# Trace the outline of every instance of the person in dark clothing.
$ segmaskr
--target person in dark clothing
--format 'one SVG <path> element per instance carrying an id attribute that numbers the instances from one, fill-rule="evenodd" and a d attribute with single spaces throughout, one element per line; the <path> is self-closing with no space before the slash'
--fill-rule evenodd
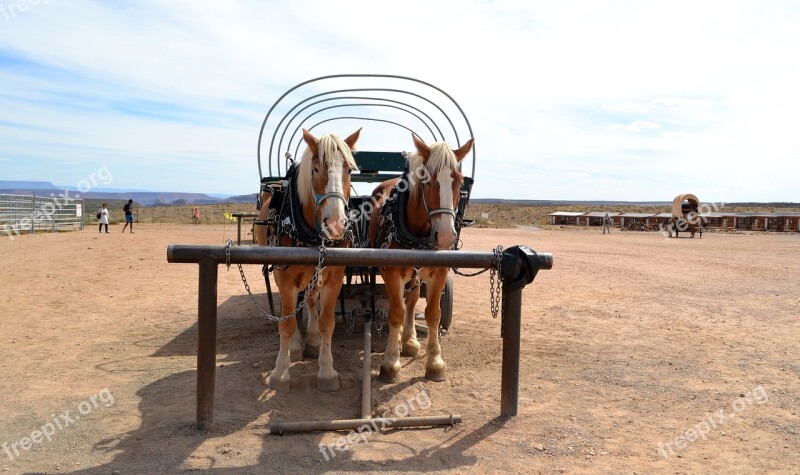
<path id="1" fill-rule="evenodd" d="M 133 212 L 132 208 L 133 200 L 129 199 L 127 204 L 124 205 L 123 209 L 125 216 L 125 224 L 122 230 L 123 234 L 125 230 L 130 224 L 130 233 L 133 233 Z"/>

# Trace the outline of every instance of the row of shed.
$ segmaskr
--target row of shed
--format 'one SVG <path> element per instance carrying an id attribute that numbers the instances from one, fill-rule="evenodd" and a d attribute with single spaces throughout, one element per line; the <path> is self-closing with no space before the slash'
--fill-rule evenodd
<path id="1" fill-rule="evenodd" d="M 699 213 L 700 221 L 708 228 L 788 232 L 800 230 L 800 212 L 725 213 L 720 212 Z M 629 227 L 635 224 L 640 224 L 650 228 L 657 229 L 661 226 L 666 226 L 672 218 L 672 213 L 615 213 L 600 211 L 591 212 L 556 212 L 548 214 L 548 223 L 556 225 L 601 226 L 607 213 L 615 227 Z"/>

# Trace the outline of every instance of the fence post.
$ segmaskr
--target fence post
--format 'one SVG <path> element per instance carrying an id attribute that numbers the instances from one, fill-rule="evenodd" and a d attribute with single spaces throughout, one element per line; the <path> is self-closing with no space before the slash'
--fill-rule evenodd
<path id="1" fill-rule="evenodd" d="M 501 384 L 501 416 L 516 416 L 518 411 L 518 400 L 521 336 L 521 312 L 522 290 L 525 286 L 533 281 L 542 264 L 536 252 L 525 246 L 514 246 L 504 251 L 502 261 L 502 311 L 501 334 L 503 340 Z"/>
<path id="2" fill-rule="evenodd" d="M 197 376 L 197 429 L 202 430 L 208 430 L 213 426 L 214 418 L 216 347 L 217 317 L 217 292 L 218 264 L 213 258 L 203 258 L 199 263 L 198 331 Z"/>
<path id="3" fill-rule="evenodd" d="M 37 194 L 33 193 L 32 205 L 31 218 L 31 233 L 35 233 L 35 221 L 36 199 L 36 195 Z"/>

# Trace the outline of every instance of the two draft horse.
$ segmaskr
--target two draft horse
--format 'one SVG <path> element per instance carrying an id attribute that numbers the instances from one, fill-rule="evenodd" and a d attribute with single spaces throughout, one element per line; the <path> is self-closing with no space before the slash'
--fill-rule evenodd
<path id="1" fill-rule="evenodd" d="M 350 173 L 357 168 L 352 154 L 361 129 L 343 140 L 332 134 L 323 135 L 318 139 L 304 128 L 303 137 L 307 147 L 299 163 L 291 168 L 287 175 L 289 185 L 283 196 L 278 219 L 283 221 L 286 215 L 291 217 L 291 224 L 278 228 L 278 246 L 326 245 L 348 246 L 347 230 L 348 226 L 347 205 L 350 195 Z M 335 305 L 343 283 L 344 267 L 331 265 L 318 270 L 313 266 L 292 265 L 274 270 L 274 278 L 280 294 L 282 320 L 279 325 L 280 346 L 275 368 L 268 377 L 267 383 L 272 389 L 287 390 L 290 382 L 289 367 L 291 362 L 303 359 L 303 345 L 294 312 L 299 293 L 305 289 L 305 302 L 308 318 L 305 347 L 305 355 L 318 356 L 319 368 L 316 387 L 323 391 L 337 391 L 340 386 L 338 374 L 333 367 L 331 341 L 335 323 Z M 262 193 L 263 206 L 261 220 L 265 219 L 273 198 L 270 193 Z M 261 225 L 257 232 L 260 246 L 266 244 L 265 228 Z M 312 288 L 307 288 L 313 278 L 316 283 Z"/>
<path id="2" fill-rule="evenodd" d="M 404 176 L 384 182 L 373 191 L 372 198 L 374 207 L 369 224 L 369 239 L 372 247 L 432 249 L 446 250 L 456 247 L 458 236 L 456 229 L 456 210 L 464 177 L 460 171 L 460 163 L 472 149 L 473 138 L 458 149 L 452 150 L 446 142 L 436 142 L 429 146 L 412 133 L 416 151 L 409 159 L 409 170 Z M 443 382 L 446 378 L 446 364 L 441 355 L 438 330 L 441 316 L 440 298 L 450 270 L 445 268 L 380 267 L 380 273 L 384 281 L 389 301 L 388 323 L 389 334 L 383 362 L 380 367 L 380 378 L 385 382 L 396 382 L 400 369 L 400 355 L 418 357 L 421 345 L 416 338 L 415 320 L 415 305 L 419 297 L 419 281 L 425 281 L 427 290 L 425 314 L 428 330 L 426 379 Z"/>

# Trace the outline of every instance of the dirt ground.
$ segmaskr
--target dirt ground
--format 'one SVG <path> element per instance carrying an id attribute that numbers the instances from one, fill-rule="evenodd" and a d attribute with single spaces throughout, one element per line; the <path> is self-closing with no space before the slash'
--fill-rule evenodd
<path id="1" fill-rule="evenodd" d="M 386 385 L 375 379 L 385 339 L 374 338 L 373 385 L 375 413 L 423 415 L 459 413 L 465 422 L 452 428 L 399 429 L 349 438 L 347 432 L 268 436 L 269 421 L 356 417 L 360 409 L 360 331 L 348 336 L 338 325 L 333 356 L 344 387 L 334 394 L 315 389 L 316 361 L 293 363 L 291 392 L 279 394 L 267 389 L 262 377 L 274 367 L 278 338 L 248 300 L 236 269 L 220 268 L 216 426 L 209 434 L 195 431 L 197 265 L 166 263 L 168 243 L 220 244 L 233 233 L 229 226 L 139 225 L 132 236 L 111 225 L 111 234 L 98 234 L 93 227 L 81 232 L 0 238 L 0 470 L 4 473 L 150 474 L 207 471 L 214 473 L 468 472 L 495 473 L 800 473 L 800 290 L 800 235 L 705 234 L 702 239 L 665 239 L 658 233 L 617 232 L 607 237 L 597 231 L 520 229 L 465 229 L 465 248 L 488 251 L 496 245 L 522 244 L 555 254 L 555 265 L 524 290 L 521 378 L 519 416 L 508 420 L 498 418 L 501 352 L 500 321 L 490 318 L 488 276 L 455 278 L 455 313 L 452 327 L 442 344 L 450 375 L 444 384 L 424 380 L 424 360 L 405 359 L 400 382 Z M 258 267 L 245 268 L 262 302 L 266 301 Z"/>

